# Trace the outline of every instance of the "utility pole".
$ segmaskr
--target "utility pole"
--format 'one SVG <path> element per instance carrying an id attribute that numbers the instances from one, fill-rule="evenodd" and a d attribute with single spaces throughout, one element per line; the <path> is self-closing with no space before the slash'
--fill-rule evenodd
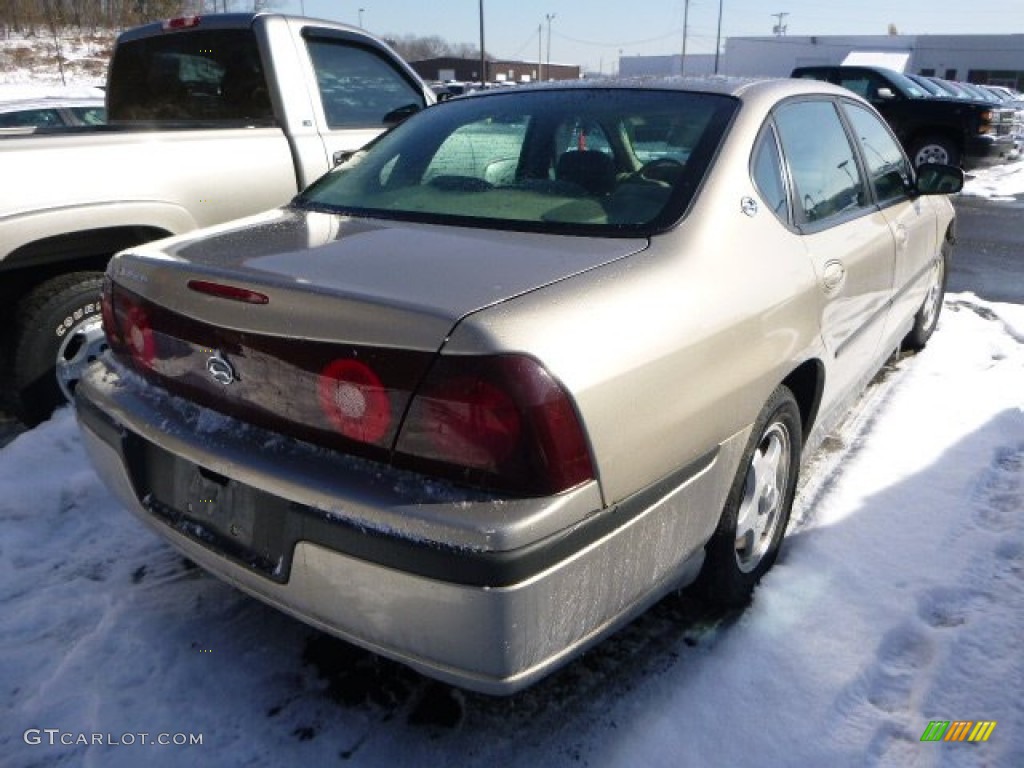
<path id="1" fill-rule="evenodd" d="M 485 89 L 487 80 L 486 75 L 485 41 L 484 20 L 484 0 L 479 0 L 479 16 L 480 38 L 480 67 L 481 89 Z"/>
<path id="2" fill-rule="evenodd" d="M 718 75 L 719 69 L 719 59 L 721 43 L 722 11 L 723 13 L 723 0 L 719 0 L 718 20 L 716 40 L 716 45 L 714 67 L 714 74 Z"/>
<path id="3" fill-rule="evenodd" d="M 550 14 L 546 14 L 546 18 L 548 27 L 547 42 L 547 53 L 546 57 L 547 59 L 546 72 L 548 79 L 551 79 L 550 71 L 551 47 L 551 27 L 552 21 L 557 15 L 552 13 Z"/>
<path id="4" fill-rule="evenodd" d="M 774 14 L 770 14 L 773 18 L 777 18 L 778 22 L 773 28 L 773 33 L 777 36 L 783 36 L 786 32 L 786 27 L 783 23 L 785 17 L 790 15 L 787 11 Z"/>
<path id="5" fill-rule="evenodd" d="M 543 82 L 543 55 L 542 51 L 543 41 L 543 31 L 542 33 L 543 26 L 541 22 L 538 26 L 538 82 Z"/>
<path id="6" fill-rule="evenodd" d="M 680 66 L 680 75 L 684 77 L 685 71 L 685 60 L 687 43 L 688 27 L 688 15 L 690 0 L 684 0 L 683 40 L 682 41 L 681 59 Z"/>
<path id="7" fill-rule="evenodd" d="M 360 28 L 363 28 L 363 18 L 364 8 L 358 8 L 358 24 Z"/>

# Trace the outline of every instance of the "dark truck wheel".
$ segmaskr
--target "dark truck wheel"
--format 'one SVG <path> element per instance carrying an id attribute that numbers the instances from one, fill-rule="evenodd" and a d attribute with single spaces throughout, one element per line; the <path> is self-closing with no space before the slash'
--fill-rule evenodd
<path id="1" fill-rule="evenodd" d="M 34 288 L 18 305 L 15 318 L 16 330 L 13 363 L 14 406 L 19 417 L 28 425 L 34 425 L 46 419 L 55 408 L 71 400 L 76 386 L 86 366 L 102 352 L 106 345 L 102 328 L 100 301 L 102 275 L 94 272 L 77 272 L 57 277 Z"/>
<path id="2" fill-rule="evenodd" d="M 960 154 L 953 142 L 946 138 L 939 136 L 928 136 L 914 142 L 910 152 L 910 155 L 915 167 L 928 163 L 937 163 L 958 166 L 960 162 Z"/>
<path id="3" fill-rule="evenodd" d="M 796 487 L 802 446 L 801 417 L 795 398 L 788 388 L 780 386 L 772 395 L 757 418 L 728 496 L 718 528 L 706 548 L 706 560 L 694 588 L 710 604 L 726 608 L 738 608 L 746 605 L 756 584 L 774 563 L 788 523 Z"/>

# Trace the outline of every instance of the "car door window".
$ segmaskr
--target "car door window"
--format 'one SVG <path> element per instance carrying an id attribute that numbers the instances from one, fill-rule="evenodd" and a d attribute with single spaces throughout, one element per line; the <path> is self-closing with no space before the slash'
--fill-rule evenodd
<path id="1" fill-rule="evenodd" d="M 397 121 L 400 111 L 422 109 L 425 105 L 424 95 L 409 80 L 381 55 L 371 49 L 332 39 L 310 38 L 307 43 L 317 81 L 327 125 L 331 128 L 371 127 L 380 128 Z"/>
<path id="2" fill-rule="evenodd" d="M 774 130 L 769 126 L 760 138 L 754 151 L 752 166 L 752 174 L 755 185 L 763 200 L 783 223 L 789 224 L 789 203 L 783 175 L 781 162 Z"/>
<path id="3" fill-rule="evenodd" d="M 774 115 L 783 151 L 790 170 L 797 197 L 798 218 L 805 223 L 813 224 L 846 217 L 867 207 L 867 199 L 864 183 L 851 145 L 833 101 L 795 101 L 781 106 Z"/>
<path id="4" fill-rule="evenodd" d="M 849 119 L 861 148 L 870 182 L 880 203 L 907 197 L 907 191 L 911 176 L 910 164 L 899 145 L 879 119 L 871 112 L 863 107 L 852 103 L 844 103 L 843 107 Z"/>

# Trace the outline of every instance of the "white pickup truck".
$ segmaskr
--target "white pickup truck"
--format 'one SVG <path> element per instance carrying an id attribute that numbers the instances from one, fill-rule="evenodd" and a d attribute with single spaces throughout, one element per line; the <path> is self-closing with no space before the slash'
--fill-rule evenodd
<path id="1" fill-rule="evenodd" d="M 109 125 L 0 136 L 0 355 L 0 381 L 13 410 L 29 425 L 43 419 L 72 393 L 82 370 L 103 348 L 99 298 L 102 271 L 113 252 L 139 243 L 211 225 L 281 205 L 348 154 L 410 114 L 431 104 L 435 97 L 410 67 L 383 43 L 359 29 L 323 21 L 266 13 L 193 16 L 128 30 L 118 38 L 108 76 L 106 96 Z"/>

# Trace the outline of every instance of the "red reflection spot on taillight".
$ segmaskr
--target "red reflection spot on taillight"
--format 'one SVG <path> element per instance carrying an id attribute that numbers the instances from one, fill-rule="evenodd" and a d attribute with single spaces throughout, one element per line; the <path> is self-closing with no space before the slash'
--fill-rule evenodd
<path id="1" fill-rule="evenodd" d="M 483 468 L 493 471 L 514 451 L 521 433 L 521 418 L 516 404 L 508 393 L 486 380 L 464 377 L 448 381 L 423 399 L 426 411 L 423 424 L 429 425 L 428 436 L 437 459 L 465 466 Z"/>
<path id="2" fill-rule="evenodd" d="M 321 372 L 318 381 L 318 395 L 321 408 L 333 427 L 346 437 L 366 443 L 377 443 L 387 435 L 391 422 L 391 413 L 389 399 L 385 388 L 380 379 L 366 363 L 352 359 L 339 359 L 328 364 Z"/>

